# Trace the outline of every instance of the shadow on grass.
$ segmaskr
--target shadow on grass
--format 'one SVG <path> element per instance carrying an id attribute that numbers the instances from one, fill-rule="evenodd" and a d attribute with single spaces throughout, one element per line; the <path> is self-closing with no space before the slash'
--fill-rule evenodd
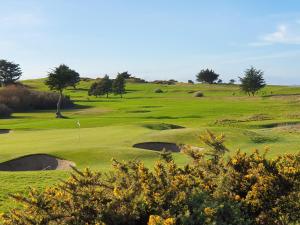
<path id="1" fill-rule="evenodd" d="M 103 116 L 103 118 L 107 118 L 116 119 L 122 118 L 131 119 L 159 119 L 157 120 L 164 119 L 181 119 L 188 118 L 186 119 L 193 118 L 201 118 L 201 116 L 192 115 L 190 116 L 125 116 L 119 117 L 115 116 L 117 117 L 107 116 Z"/>
<path id="2" fill-rule="evenodd" d="M 149 99 L 160 98 L 162 97 L 154 96 L 138 96 L 140 97 L 136 96 L 138 97 L 126 97 L 126 99 Z"/>
<path id="3" fill-rule="evenodd" d="M 160 108 L 164 106 L 162 106 L 141 106 L 141 108 Z"/>
<path id="4" fill-rule="evenodd" d="M 139 92 L 140 90 L 127 89 L 126 92 L 127 93 L 135 92 Z"/>
<path id="5" fill-rule="evenodd" d="M 71 92 L 83 91 L 87 91 L 90 89 L 86 88 L 78 88 L 74 89 L 66 89 Z"/>
<path id="6" fill-rule="evenodd" d="M 104 98 L 106 99 L 99 99 L 85 100 L 79 100 L 76 102 L 120 102 L 121 100 L 122 99 L 117 100 L 119 99 L 114 99 L 106 98 L 108 99 Z"/>
<path id="7" fill-rule="evenodd" d="M 192 118 L 201 118 L 201 116 L 195 115 L 188 115 L 186 116 L 153 116 L 143 117 L 146 119 L 177 119 Z"/>
<path id="8" fill-rule="evenodd" d="M 78 109 L 83 109 L 94 108 L 94 106 L 90 106 L 86 105 L 75 104 L 74 106 L 75 107 L 69 110 Z"/>

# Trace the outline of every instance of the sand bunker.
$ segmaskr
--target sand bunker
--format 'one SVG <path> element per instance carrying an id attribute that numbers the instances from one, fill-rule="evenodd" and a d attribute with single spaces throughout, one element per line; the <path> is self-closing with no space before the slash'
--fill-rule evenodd
<path id="1" fill-rule="evenodd" d="M 75 163 L 71 161 L 61 159 L 50 155 L 44 154 L 34 154 L 32 155 L 28 155 L 14 159 L 1 163 L 0 164 L 0 171 L 27 171 L 48 170 L 67 170 L 71 168 L 71 166 L 75 166 Z"/>
<path id="2" fill-rule="evenodd" d="M 142 143 L 138 143 L 133 145 L 134 148 L 149 149 L 147 150 L 162 151 L 164 148 L 167 151 L 176 152 L 180 152 L 181 148 L 182 147 L 174 143 L 160 142 L 144 142 Z"/>
<path id="3" fill-rule="evenodd" d="M 0 134 L 5 134 L 10 132 L 10 129 L 0 129 Z"/>

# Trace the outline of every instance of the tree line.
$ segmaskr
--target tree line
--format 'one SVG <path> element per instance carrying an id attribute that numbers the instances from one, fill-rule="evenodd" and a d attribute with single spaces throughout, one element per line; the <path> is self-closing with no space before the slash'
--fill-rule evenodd
<path id="1" fill-rule="evenodd" d="M 66 65 L 62 64 L 49 72 L 46 79 L 45 84 L 52 90 L 58 91 L 59 95 L 57 105 L 56 118 L 62 118 L 61 110 L 60 110 L 62 102 L 64 89 L 68 87 L 76 88 L 76 86 L 80 81 L 80 74 Z M 95 81 L 90 87 L 88 93 L 91 96 L 96 96 L 96 97 L 104 95 L 108 98 L 108 95 L 112 93 L 121 97 L 127 92 L 125 90 L 126 80 L 132 77 L 127 71 L 122 73 L 118 73 L 115 79 L 110 79 L 108 75 L 106 75 L 101 79 Z M 253 67 L 246 70 L 243 77 L 239 77 L 241 90 L 249 95 L 255 95 L 257 91 L 264 87 L 266 84 L 263 76 L 264 72 Z M 22 72 L 19 64 L 18 64 L 2 59 L 0 62 L 0 86 L 7 86 L 15 83 L 20 79 Z M 196 76 L 196 80 L 199 82 L 211 84 L 222 83 L 222 81 L 217 73 L 210 69 L 203 69 Z M 231 78 L 230 83 L 234 85 L 235 80 Z M 194 83 L 190 79 L 187 83 Z"/>
<path id="2" fill-rule="evenodd" d="M 108 75 L 106 75 L 101 79 L 100 80 L 93 83 L 90 88 L 88 92 L 89 97 L 90 96 L 92 95 L 97 97 L 99 96 L 106 95 L 107 99 L 110 93 L 112 93 L 116 95 L 120 95 L 121 99 L 123 96 L 124 93 L 125 95 L 125 79 L 128 79 L 130 76 L 127 71 L 122 73 L 118 73 L 118 74 L 115 79 L 110 79 Z"/>
<path id="3" fill-rule="evenodd" d="M 250 68 L 245 70 L 244 75 L 243 77 L 239 77 L 241 90 L 249 95 L 253 95 L 254 96 L 257 92 L 257 91 L 266 86 L 266 83 L 263 76 L 264 72 L 251 66 Z M 203 69 L 205 70 L 201 70 L 196 76 L 196 79 L 198 82 L 210 84 L 218 84 L 222 83 L 222 80 L 218 77 L 221 76 L 213 71 L 214 70 L 208 69 Z M 235 80 L 234 79 L 230 79 L 229 84 L 234 84 Z M 189 80 L 189 84 L 193 82 Z"/>

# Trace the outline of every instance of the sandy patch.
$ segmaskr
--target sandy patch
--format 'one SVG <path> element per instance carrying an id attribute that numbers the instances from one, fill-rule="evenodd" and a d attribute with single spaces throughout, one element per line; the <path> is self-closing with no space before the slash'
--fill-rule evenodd
<path id="1" fill-rule="evenodd" d="M 72 166 L 76 166 L 74 162 L 58 158 L 50 155 L 44 154 L 34 154 L 32 155 L 27 155 L 1 163 L 0 164 L 0 171 L 27 171 L 48 170 L 67 170 L 71 168 Z"/>

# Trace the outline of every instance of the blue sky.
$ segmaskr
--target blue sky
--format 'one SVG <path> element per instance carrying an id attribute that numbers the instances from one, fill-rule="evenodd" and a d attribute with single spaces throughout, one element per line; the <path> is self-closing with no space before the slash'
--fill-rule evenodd
<path id="1" fill-rule="evenodd" d="M 211 68 L 221 75 L 224 81 L 241 76 L 246 68 L 252 65 L 265 71 L 266 82 L 274 84 L 300 84 L 300 0 L 248 0 L 202 0 L 171 1 L 165 0 L 125 0 L 105 0 L 35 0 L 0 0 L 1 9 L 0 20 L 0 57 L 20 64 L 24 73 L 23 79 L 43 77 L 54 67 L 63 62 L 76 70 L 83 76 L 95 77 L 107 74 L 113 77 L 117 72 L 128 71 L 134 75 L 151 80 L 158 79 L 176 79 L 182 81 L 194 78 L 196 73 L 204 68 Z"/>

